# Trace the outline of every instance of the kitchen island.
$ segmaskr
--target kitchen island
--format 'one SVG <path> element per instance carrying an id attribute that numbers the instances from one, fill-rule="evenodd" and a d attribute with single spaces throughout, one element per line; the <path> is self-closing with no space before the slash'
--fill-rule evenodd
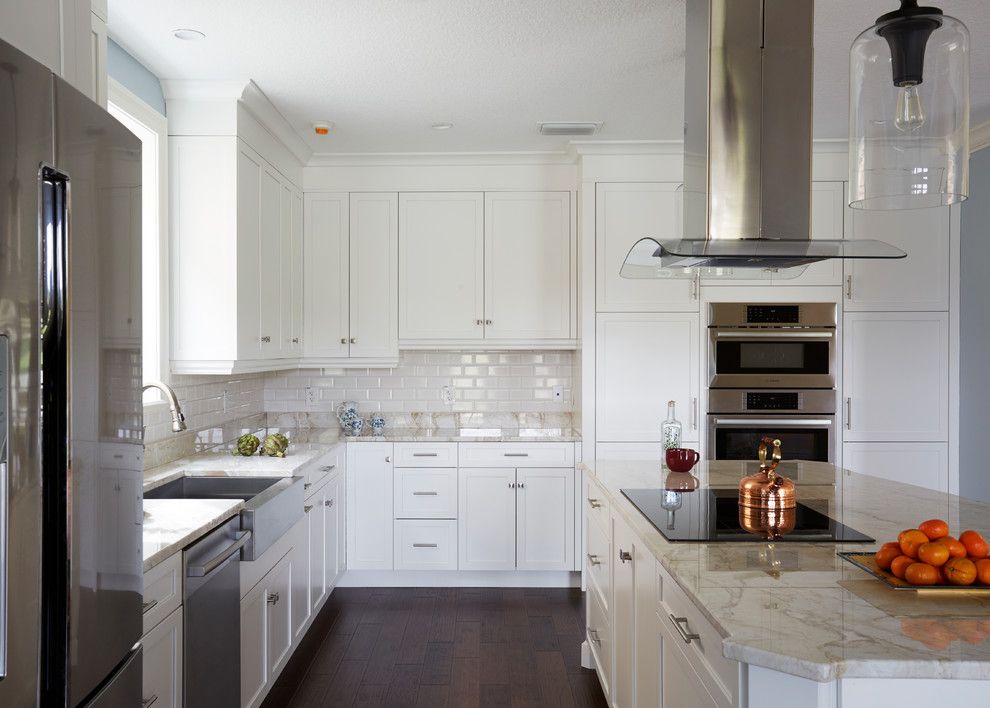
<path id="1" fill-rule="evenodd" d="M 583 656 L 596 668 L 613 705 L 637 705 L 692 706 L 829 706 L 928 705 L 950 702 L 956 705 L 990 705 L 990 594 L 895 591 L 835 555 L 837 550 L 872 550 L 929 517 L 946 518 L 955 534 L 966 528 L 990 530 L 990 506 L 933 491 L 846 471 L 822 463 L 796 462 L 780 468 L 795 481 L 797 501 L 814 501 L 828 516 L 877 539 L 873 544 L 763 542 L 741 543 L 670 542 L 620 493 L 622 489 L 664 488 L 668 472 L 657 463 L 601 460 L 583 465 L 586 474 L 588 629 Z M 734 488 L 742 477 L 759 469 L 757 463 L 703 462 L 693 470 L 700 488 Z"/>

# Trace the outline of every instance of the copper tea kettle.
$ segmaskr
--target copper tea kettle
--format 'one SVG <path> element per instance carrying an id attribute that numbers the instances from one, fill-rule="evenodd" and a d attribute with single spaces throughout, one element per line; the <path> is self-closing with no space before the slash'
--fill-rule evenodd
<path id="1" fill-rule="evenodd" d="M 796 522 L 796 507 L 795 488 L 793 482 L 775 471 L 781 459 L 781 440 L 764 437 L 760 443 L 759 451 L 760 471 L 741 480 L 739 486 L 739 519 L 741 527 L 749 532 L 771 539 L 778 538 L 793 530 Z M 767 452 L 772 445 L 771 461 L 767 463 Z"/>

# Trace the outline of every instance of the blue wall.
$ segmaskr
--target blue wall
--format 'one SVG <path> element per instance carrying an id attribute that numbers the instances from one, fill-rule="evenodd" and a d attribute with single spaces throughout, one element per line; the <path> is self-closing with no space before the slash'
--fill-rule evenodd
<path id="1" fill-rule="evenodd" d="M 987 368 L 990 363 L 990 148 L 972 154 L 970 165 L 970 198 L 961 206 L 960 392 L 960 495 L 990 502 L 990 373 Z"/>
<path id="2" fill-rule="evenodd" d="M 166 113 L 166 105 L 160 82 L 157 76 L 111 39 L 108 40 L 107 60 L 108 74 L 134 94 L 163 115 Z"/>

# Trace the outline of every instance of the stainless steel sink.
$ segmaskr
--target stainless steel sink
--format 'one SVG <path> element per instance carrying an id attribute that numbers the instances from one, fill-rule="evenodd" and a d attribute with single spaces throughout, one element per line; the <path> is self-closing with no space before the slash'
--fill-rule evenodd
<path id="1" fill-rule="evenodd" d="M 252 531 L 250 539 L 243 548 L 241 560 L 250 561 L 254 560 L 304 517 L 304 477 L 236 477 L 184 476 L 146 492 L 143 497 L 150 499 L 215 499 L 244 500 L 244 507 L 240 513 L 240 529 Z"/>

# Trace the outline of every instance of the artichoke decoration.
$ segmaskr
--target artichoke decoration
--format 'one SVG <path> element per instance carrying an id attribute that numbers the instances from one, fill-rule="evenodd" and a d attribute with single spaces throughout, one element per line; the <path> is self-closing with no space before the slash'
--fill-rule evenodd
<path id="1" fill-rule="evenodd" d="M 284 457 L 289 444 L 287 437 L 279 433 L 274 433 L 266 436 L 263 443 L 262 450 L 263 454 L 274 457 Z"/>
<path id="2" fill-rule="evenodd" d="M 252 434 L 243 434 L 237 440 L 234 455 L 251 456 L 258 450 L 260 443 L 258 437 Z"/>

